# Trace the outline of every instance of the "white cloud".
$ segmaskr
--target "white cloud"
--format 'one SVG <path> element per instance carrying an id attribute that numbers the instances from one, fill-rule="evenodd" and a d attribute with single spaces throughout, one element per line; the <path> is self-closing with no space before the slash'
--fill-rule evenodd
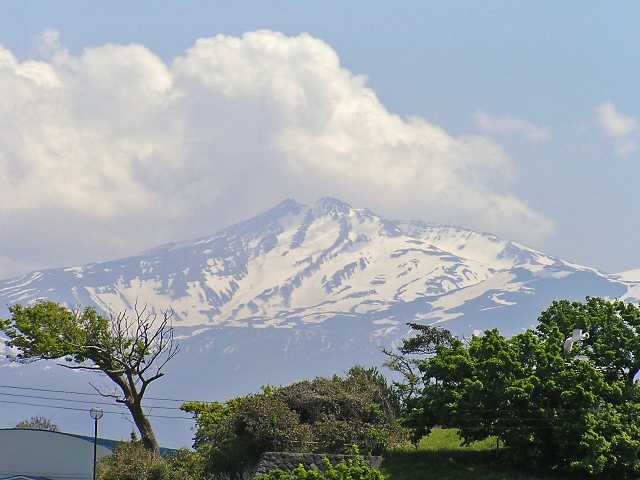
<path id="1" fill-rule="evenodd" d="M 58 31 L 53 29 L 44 29 L 42 33 L 36 36 L 36 46 L 39 53 L 46 56 L 50 56 L 57 51 L 61 50 L 60 39 L 60 35 Z"/>
<path id="2" fill-rule="evenodd" d="M 618 154 L 623 155 L 627 154 L 634 151 L 638 149 L 640 145 L 637 140 L 630 138 L 624 138 L 620 139 L 616 139 L 613 143 L 615 149 Z"/>
<path id="3" fill-rule="evenodd" d="M 614 104 L 608 100 L 595 109 L 597 113 L 597 121 L 599 125 L 608 136 L 613 138 L 613 144 L 616 150 L 620 154 L 625 154 L 638 149 L 639 145 L 637 139 L 631 136 L 640 130 L 640 127 L 637 120 L 633 117 L 619 113 Z"/>
<path id="4" fill-rule="evenodd" d="M 493 116 L 483 112 L 477 112 L 474 116 L 477 125 L 485 132 L 491 134 L 516 134 L 524 137 L 531 141 L 549 140 L 553 137 L 548 131 L 514 116 Z"/>
<path id="5" fill-rule="evenodd" d="M 200 40 L 169 66 L 143 45 L 107 45 L 72 56 L 59 46 L 57 32 L 46 31 L 41 38 L 52 50 L 48 61 L 18 62 L 10 51 L 0 47 L 0 195 L 0 248 L 5 258 L 0 264 L 0 277 L 16 274 L 25 265 L 67 265 L 122 256 L 166 242 L 211 233 L 222 226 L 259 212 L 290 196 L 306 203 L 328 194 L 392 217 L 446 221 L 533 243 L 552 233 L 552 223 L 509 192 L 508 185 L 515 175 L 511 162 L 497 143 L 481 135 L 456 138 L 420 117 L 404 119 L 387 111 L 363 78 L 340 67 L 338 55 L 325 43 L 306 34 L 292 38 L 271 31 L 249 32 L 241 38 L 222 36 Z"/>
<path id="6" fill-rule="evenodd" d="M 603 102 L 603 104 L 596 108 L 598 115 L 597 119 L 600 125 L 609 136 L 616 137 L 623 137 L 638 129 L 638 123 L 636 119 L 630 116 L 624 115 L 618 112 L 614 104 L 610 101 Z"/>

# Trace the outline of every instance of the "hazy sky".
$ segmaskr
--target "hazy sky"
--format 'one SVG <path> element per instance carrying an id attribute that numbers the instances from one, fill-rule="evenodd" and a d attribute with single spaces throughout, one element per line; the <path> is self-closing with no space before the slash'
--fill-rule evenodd
<path id="1" fill-rule="evenodd" d="M 42 268 L 77 265 L 132 255 L 160 244 L 202 236 L 266 210 L 288 197 L 308 204 L 330 195 L 390 218 L 445 222 L 493 233 L 574 262 L 613 272 L 640 268 L 640 187 L 640 2 L 350 1 L 58 1 L 2 0 L 0 10 L 0 279 Z"/>

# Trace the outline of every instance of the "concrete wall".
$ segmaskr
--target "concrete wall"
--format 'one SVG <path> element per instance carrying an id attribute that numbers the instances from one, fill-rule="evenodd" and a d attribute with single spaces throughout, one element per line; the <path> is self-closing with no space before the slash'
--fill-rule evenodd
<path id="1" fill-rule="evenodd" d="M 0 478 L 22 475 L 37 477 L 45 477 L 55 480 L 91 480 L 93 476 L 93 442 L 67 434 L 41 430 L 19 429 L 0 429 Z M 98 459 L 111 454 L 111 450 L 98 444 Z"/>

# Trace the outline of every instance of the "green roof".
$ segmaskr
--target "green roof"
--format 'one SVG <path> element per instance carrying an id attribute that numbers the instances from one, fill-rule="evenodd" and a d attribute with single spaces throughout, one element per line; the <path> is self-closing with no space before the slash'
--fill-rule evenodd
<path id="1" fill-rule="evenodd" d="M 106 439 L 98 437 L 97 444 L 108 448 L 113 451 L 120 443 L 125 443 L 128 441 L 122 440 L 118 440 Z M 171 455 L 176 453 L 180 450 L 171 448 L 164 447 L 160 447 L 160 452 L 162 456 Z M 73 434 L 68 434 L 78 438 L 80 438 L 92 442 L 94 441 L 94 437 L 85 435 Z"/>

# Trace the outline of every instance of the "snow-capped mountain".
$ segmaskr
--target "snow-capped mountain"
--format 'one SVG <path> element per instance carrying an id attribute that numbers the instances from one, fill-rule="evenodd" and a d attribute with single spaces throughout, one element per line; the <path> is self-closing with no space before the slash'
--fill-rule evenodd
<path id="1" fill-rule="evenodd" d="M 4 303 L 28 302 L 44 297 L 71 305 L 95 305 L 107 312 L 131 309 L 136 302 L 158 309 L 173 308 L 178 326 L 205 326 L 298 327 L 322 322 L 331 318 L 356 318 L 369 320 L 374 324 L 392 326 L 411 321 L 436 322 L 462 317 L 475 330 L 482 325 L 474 325 L 476 313 L 519 305 L 518 297 L 533 297 L 549 283 L 561 294 L 565 284 L 585 287 L 579 298 L 588 294 L 623 297 L 634 283 L 559 259 L 511 242 L 450 225 L 386 220 L 365 209 L 356 209 L 335 199 L 324 198 L 311 207 L 287 200 L 263 214 L 204 238 L 161 246 L 127 259 L 70 268 L 34 272 L 23 277 L 0 282 L 0 300 Z M 515 315 L 511 323 L 499 325 L 512 333 L 535 322 L 535 316 L 527 319 Z M 453 328 L 465 334 L 467 329 L 458 327 Z M 545 298 L 538 311 L 548 305 Z"/>
<path id="2" fill-rule="evenodd" d="M 181 353 L 167 365 L 167 378 L 154 387 L 156 394 L 213 400 L 249 393 L 264 384 L 283 384 L 318 375 L 340 373 L 357 363 L 380 366 L 385 360 L 378 347 L 391 345 L 409 332 L 406 322 L 439 323 L 461 336 L 496 327 L 509 336 L 535 324 L 538 314 L 556 299 L 584 300 L 587 295 L 634 300 L 640 297 L 640 274 L 633 271 L 612 276 L 531 249 L 517 243 L 451 225 L 386 220 L 365 209 L 354 208 L 335 199 L 326 198 L 309 207 L 288 199 L 262 214 L 207 237 L 161 246 L 127 259 L 30 273 L 22 277 L 0 281 L 0 304 L 28 303 L 43 297 L 72 306 L 94 305 L 108 313 L 131 309 L 136 303 L 156 310 L 173 309 L 176 330 L 181 339 Z M 88 379 L 51 366 L 28 365 L 17 368 L 0 368 L 0 380 L 40 386 L 85 385 Z M 189 434 L 176 437 L 175 424 L 159 427 L 160 439 L 165 431 L 169 447 L 188 443 Z"/>

